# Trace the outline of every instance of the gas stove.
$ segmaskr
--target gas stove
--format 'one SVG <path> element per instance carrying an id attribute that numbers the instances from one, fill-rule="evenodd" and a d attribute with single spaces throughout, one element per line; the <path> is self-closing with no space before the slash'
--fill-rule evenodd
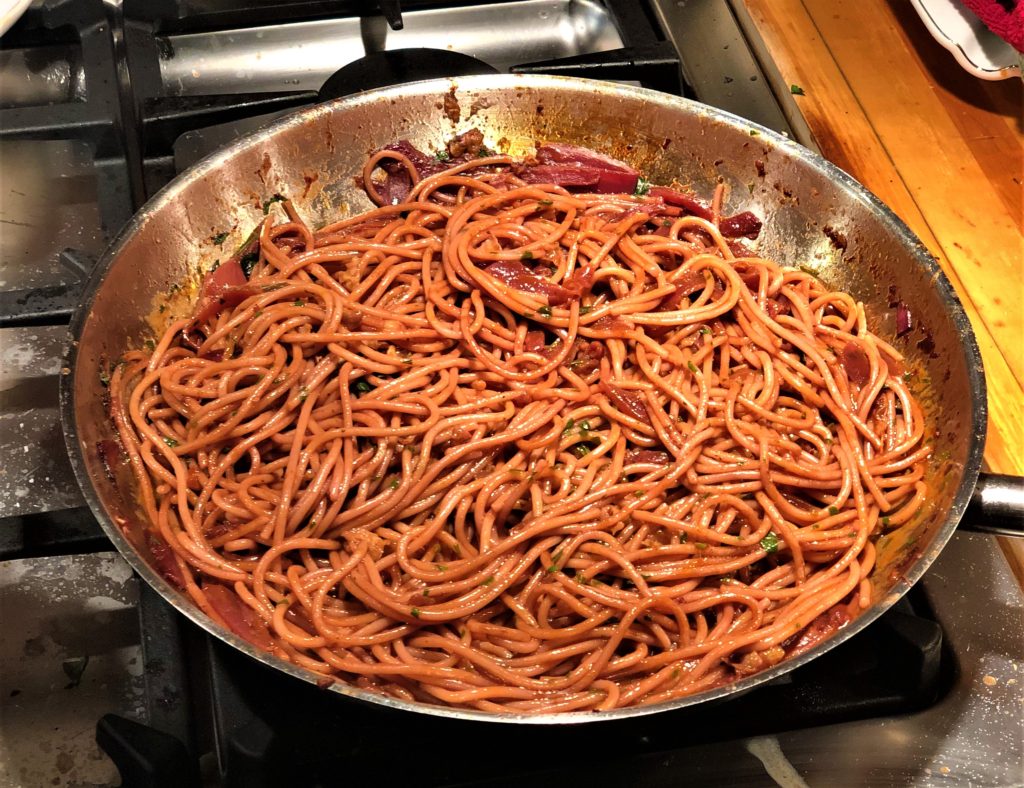
<path id="1" fill-rule="evenodd" d="M 1015 784 L 1024 783 L 1021 706 L 1024 696 L 1024 598 L 993 538 L 958 534 L 917 589 L 865 632 L 800 670 L 732 701 L 607 725 L 541 729 L 450 722 L 375 709 L 326 694 L 251 662 L 186 622 L 131 574 L 84 506 L 64 451 L 56 403 L 68 319 L 93 261 L 132 213 L 176 174 L 227 140 L 295 108 L 382 82 L 489 70 L 552 73 L 625 81 L 707 102 L 803 140 L 790 98 L 774 95 L 765 76 L 773 65 L 759 61 L 727 4 L 708 0 L 561 0 L 356 2 L 316 0 L 38 0 L 0 42 L 0 538 L 0 613 L 6 634 L 0 646 L 0 785 L 118 784 L 135 785 L 329 785 L 344 779 L 438 785 L 519 785 L 525 780 L 606 785 Z M 457 740 L 459 759 L 436 756 Z"/>

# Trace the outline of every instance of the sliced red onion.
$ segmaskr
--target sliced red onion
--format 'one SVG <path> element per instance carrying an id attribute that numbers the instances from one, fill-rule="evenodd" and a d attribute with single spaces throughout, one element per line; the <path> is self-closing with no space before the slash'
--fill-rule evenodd
<path id="1" fill-rule="evenodd" d="M 912 315 L 908 306 L 903 301 L 898 301 L 896 308 L 896 336 L 901 337 L 908 333 L 913 327 Z"/>

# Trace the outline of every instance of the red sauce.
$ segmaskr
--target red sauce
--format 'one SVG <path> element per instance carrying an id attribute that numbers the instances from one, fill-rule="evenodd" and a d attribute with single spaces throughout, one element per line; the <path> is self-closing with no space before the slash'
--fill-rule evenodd
<path id="1" fill-rule="evenodd" d="M 788 657 L 794 657 L 809 650 L 849 623 L 852 620 L 844 607 L 835 607 L 814 619 L 803 631 L 788 651 Z"/>
<path id="2" fill-rule="evenodd" d="M 230 589 L 218 583 L 204 583 L 202 589 L 211 606 L 224 621 L 230 630 L 259 648 L 268 651 L 273 650 L 273 641 L 266 625 L 257 613 L 250 608 Z"/>

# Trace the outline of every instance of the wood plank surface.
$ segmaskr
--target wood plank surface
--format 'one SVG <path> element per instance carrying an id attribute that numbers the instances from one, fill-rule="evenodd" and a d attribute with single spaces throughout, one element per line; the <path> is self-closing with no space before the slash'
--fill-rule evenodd
<path id="1" fill-rule="evenodd" d="M 929 34 L 909 4 L 900 0 L 732 0 L 734 10 L 781 100 L 800 113 L 821 153 L 865 184 L 905 220 L 937 258 L 961 298 L 976 333 L 984 361 L 989 394 L 989 422 L 985 465 L 997 472 L 1024 474 L 1024 223 L 1021 182 L 1024 177 L 1024 90 L 1020 81 L 985 82 L 967 74 Z M 1024 544 L 999 540 L 1019 579 L 1024 577 Z M 803 95 L 790 95 L 790 84 L 803 88 Z"/>

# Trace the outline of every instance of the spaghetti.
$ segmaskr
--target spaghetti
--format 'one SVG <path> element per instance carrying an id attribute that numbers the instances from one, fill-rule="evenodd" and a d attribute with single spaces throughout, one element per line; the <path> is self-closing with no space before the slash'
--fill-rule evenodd
<path id="1" fill-rule="evenodd" d="M 862 305 L 806 273 L 757 256 L 723 235 L 720 191 L 702 216 L 682 193 L 606 194 L 536 182 L 508 157 L 482 153 L 429 175 L 400 151 L 372 158 L 363 179 L 380 208 L 312 230 L 287 200 L 273 207 L 252 245 L 208 276 L 195 315 L 172 323 L 150 349 L 128 352 L 110 380 L 112 413 L 149 522 L 154 563 L 211 617 L 256 645 L 324 677 L 414 701 L 519 713 L 597 710 L 667 701 L 755 673 L 815 644 L 870 603 L 875 538 L 913 517 L 926 496 L 922 413 L 900 375 L 901 354 L 868 329 Z M 405 181 L 401 197 L 381 178 L 385 163 Z"/>

